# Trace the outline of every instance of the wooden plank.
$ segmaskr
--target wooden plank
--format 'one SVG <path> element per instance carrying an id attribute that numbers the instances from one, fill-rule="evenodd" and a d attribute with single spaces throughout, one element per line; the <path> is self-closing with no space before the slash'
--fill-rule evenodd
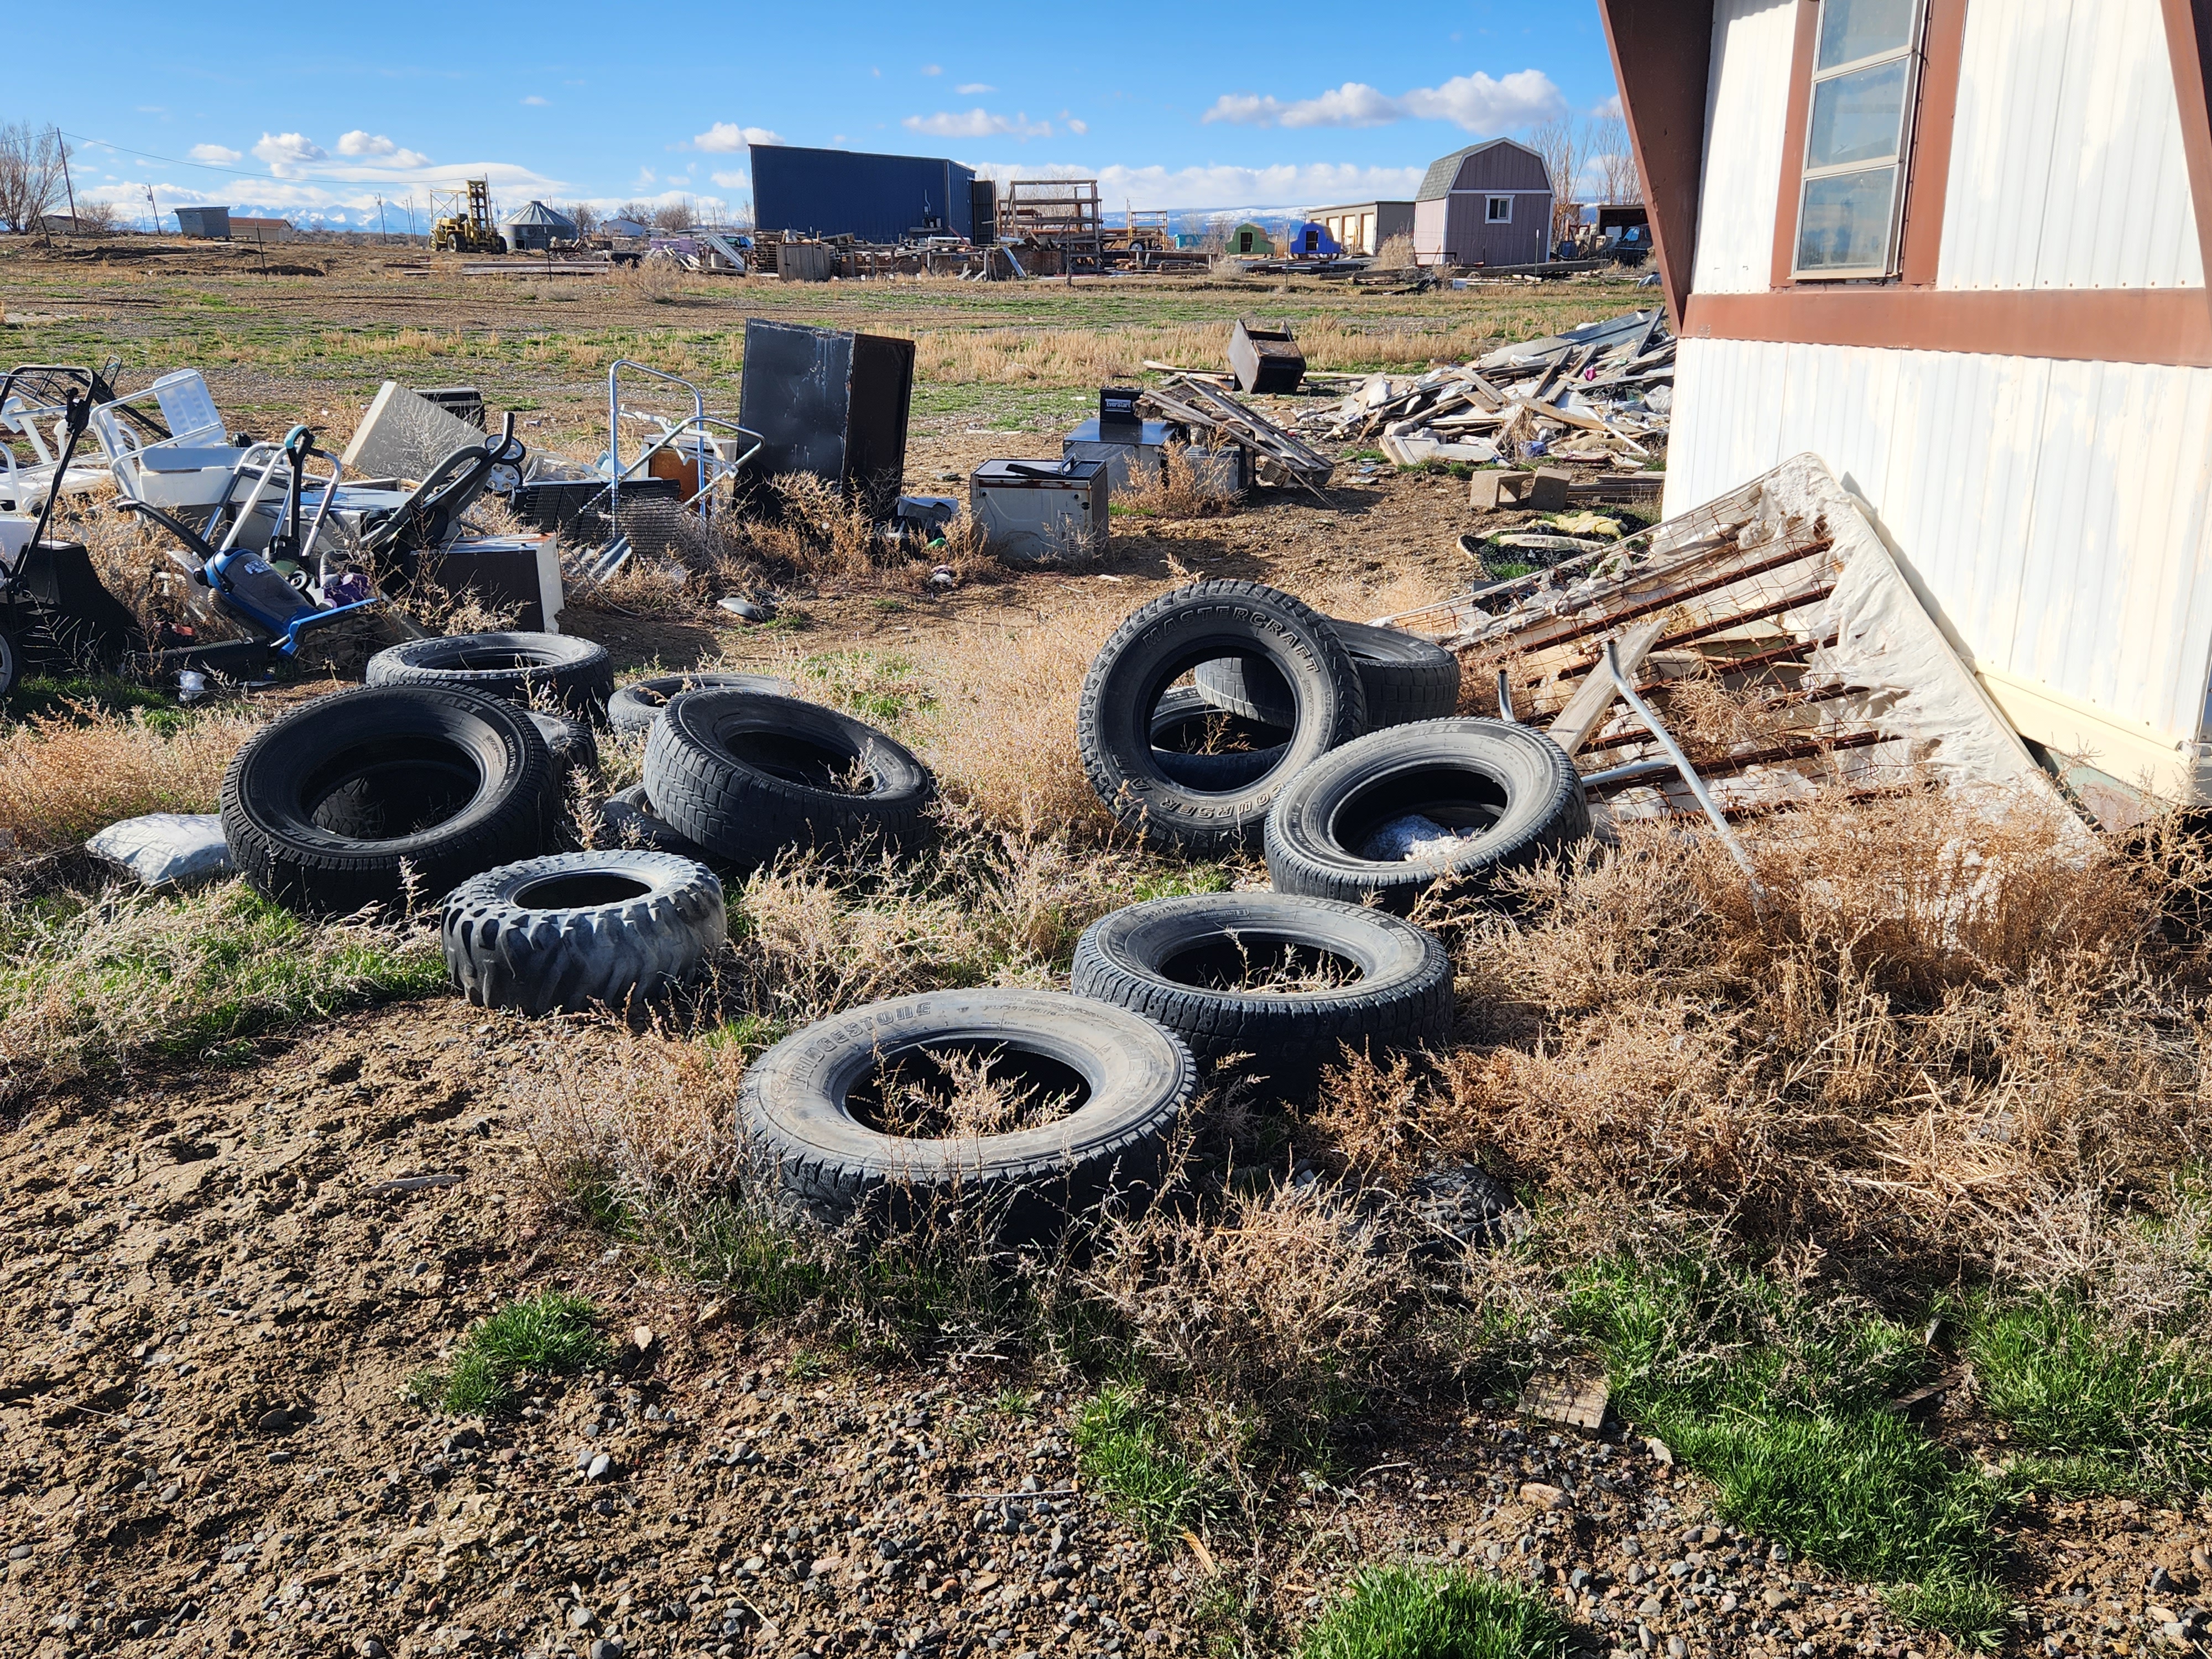
<path id="1" fill-rule="evenodd" d="M 1571 756 L 1576 753 L 1599 726 L 1618 696 L 1618 689 L 1601 661 L 1598 668 L 1587 676 L 1550 726 L 1549 734 Z M 1620 637 L 1619 653 L 1622 672 L 1632 677 L 1640 667 L 1665 627 L 1664 617 L 1652 617 L 1633 625 Z"/>

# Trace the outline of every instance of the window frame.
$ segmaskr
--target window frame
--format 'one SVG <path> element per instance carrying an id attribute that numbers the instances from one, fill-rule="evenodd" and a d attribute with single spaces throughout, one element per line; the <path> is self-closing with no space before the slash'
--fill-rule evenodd
<path id="1" fill-rule="evenodd" d="M 1511 192 L 1499 193 L 1486 192 L 1486 225 L 1510 225 L 1514 222 L 1515 194 Z M 1493 211 L 1499 203 L 1504 204 L 1505 211 L 1502 218 Z"/>
<path id="2" fill-rule="evenodd" d="M 1824 70 L 1819 64 L 1819 41 L 1826 0 L 1815 0 L 1812 49 L 1803 84 L 1803 131 L 1794 174 L 1793 208 L 1789 251 L 1790 280 L 1794 283 L 1886 282 L 1900 275 L 1905 252 L 1903 229 L 1918 131 L 1918 103 L 1925 70 L 1930 0 L 1911 0 L 1911 32 L 1905 46 L 1845 62 Z M 1903 62 L 1905 70 L 1897 149 L 1887 163 L 1893 178 L 1882 262 L 1877 265 L 1808 268 L 1802 264 L 1804 208 L 1808 187 L 1819 180 L 1872 171 L 1883 163 L 1864 161 L 1832 164 L 1816 168 L 1810 165 L 1819 89 L 1823 83 L 1893 62 Z"/>

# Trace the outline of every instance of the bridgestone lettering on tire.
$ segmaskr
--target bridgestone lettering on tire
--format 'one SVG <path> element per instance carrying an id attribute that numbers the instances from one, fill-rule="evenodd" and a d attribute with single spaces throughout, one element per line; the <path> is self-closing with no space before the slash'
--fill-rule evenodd
<path id="1" fill-rule="evenodd" d="M 722 884 L 709 869 L 694 860 L 650 851 L 569 853 L 512 864 L 465 881 L 446 898 L 441 931 L 452 981 L 472 1003 L 538 1013 L 581 1011 L 600 1005 L 620 1012 L 651 1000 L 692 979 L 710 964 L 727 935 Z"/>
<path id="2" fill-rule="evenodd" d="M 644 763 L 645 789 L 660 818 L 718 858 L 744 868 L 767 863 L 786 848 L 850 844 L 873 837 L 895 848 L 919 842 L 934 784 L 918 758 L 888 736 L 834 710 L 793 698 L 731 690 L 689 692 L 671 702 L 650 731 Z"/>
<path id="3" fill-rule="evenodd" d="M 613 687 L 613 666 L 604 646 L 571 635 L 508 630 L 411 640 L 379 651 L 368 662 L 365 678 L 369 684 L 434 684 L 453 685 L 517 702 L 552 702 L 574 716 L 594 721 L 603 719 Z"/>
<path id="4" fill-rule="evenodd" d="M 1197 1083 L 1197 1065 L 1187 1046 L 1154 1021 L 1105 1003 L 1048 992 L 995 989 L 925 993 L 869 1006 L 813 1025 L 772 1047 L 746 1071 L 738 1107 L 740 1141 L 754 1169 L 824 1217 L 913 1213 L 940 1200 L 984 1206 L 1010 1237 L 1035 1238 L 1055 1233 L 1066 1217 L 1116 1194 L 1133 1204 L 1147 1200 L 1159 1179 L 1170 1134 L 1189 1107 Z M 911 1139 L 884 1132 L 855 1115 L 855 1102 L 886 1067 L 920 1064 L 948 1052 L 992 1057 L 998 1073 L 1065 1078 L 1082 1097 L 1068 1115 L 1012 1133 L 955 1139 Z"/>
<path id="5" fill-rule="evenodd" d="M 607 706 L 608 725 L 617 732 L 644 732 L 649 729 L 668 702 L 674 696 L 701 690 L 742 690 L 773 695 L 794 696 L 796 689 L 790 681 L 772 676 L 739 673 L 695 672 L 658 676 L 635 681 L 615 691 Z"/>
<path id="6" fill-rule="evenodd" d="M 1389 728 L 1346 744 L 1300 774 L 1279 796 L 1266 825 L 1266 855 L 1278 890 L 1379 905 L 1404 915 L 1431 886 L 1447 880 L 1457 890 L 1482 890 L 1501 872 L 1528 866 L 1587 837 L 1591 823 L 1581 779 L 1560 745 L 1529 726 L 1489 720 L 1453 719 Z M 1449 851 L 1402 860 L 1370 859 L 1358 849 L 1377 827 L 1408 814 L 1425 817 L 1449 830 L 1480 830 Z"/>
<path id="7" fill-rule="evenodd" d="M 397 908 L 410 899 L 434 903 L 469 876 L 544 852 L 560 805 L 555 768 L 544 739 L 523 708 L 465 690 L 427 685 L 386 685 L 336 692 L 295 709 L 252 737 L 234 759 L 222 784 L 220 816 L 233 858 L 252 887 L 280 904 L 312 914 L 343 915 L 370 906 Z"/>
<path id="8" fill-rule="evenodd" d="M 1247 581 L 1206 581 L 1159 597 L 1131 615 L 1101 648 L 1085 678 L 1079 706 L 1077 743 L 1087 775 L 1100 799 L 1117 818 L 1156 847 L 1202 854 L 1222 851 L 1255 839 L 1276 793 L 1299 769 L 1365 729 L 1364 691 L 1350 656 L 1318 613 L 1288 594 Z M 1157 758 L 1151 735 L 1155 712 L 1171 684 L 1205 661 L 1238 654 L 1265 656 L 1293 689 L 1296 711 L 1279 762 L 1259 777 L 1225 788 L 1201 789 L 1170 775 Z"/>
<path id="9" fill-rule="evenodd" d="M 1403 630 L 1332 618 L 1329 625 L 1346 648 L 1360 674 L 1365 699 L 1367 730 L 1453 716 L 1457 711 L 1462 672 L 1456 657 L 1441 646 Z M 1288 685 L 1269 663 L 1259 659 L 1230 657 L 1200 665 L 1194 674 L 1196 685 L 1208 703 L 1245 719 L 1273 725 L 1287 725 L 1294 708 Z"/>
<path id="10" fill-rule="evenodd" d="M 1237 1053 L 1249 1056 L 1252 1067 L 1288 1089 L 1304 1085 L 1319 1066 L 1339 1060 L 1346 1048 L 1361 1053 L 1443 1045 L 1451 1034 L 1455 1009 L 1450 962 L 1442 945 L 1425 931 L 1395 916 L 1334 901 L 1279 893 L 1206 894 L 1149 901 L 1109 914 L 1085 930 L 1074 953 L 1073 992 L 1133 1009 L 1174 1030 L 1207 1065 Z M 1249 988 L 1255 972 L 1288 977 L 1331 966 L 1348 973 L 1341 984 L 1270 992 Z"/>

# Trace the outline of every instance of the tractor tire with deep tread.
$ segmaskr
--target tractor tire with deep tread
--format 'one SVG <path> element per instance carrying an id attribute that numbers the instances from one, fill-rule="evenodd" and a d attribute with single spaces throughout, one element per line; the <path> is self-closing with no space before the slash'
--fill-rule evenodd
<path id="1" fill-rule="evenodd" d="M 921 841 L 934 787 L 931 774 L 914 755 L 890 737 L 836 711 L 790 697 L 735 690 L 689 692 L 671 702 L 650 730 L 644 762 L 645 788 L 659 817 L 720 860 L 746 869 L 767 864 L 787 848 L 852 845 L 872 839 L 896 849 Z M 869 787 L 857 791 L 842 787 L 844 778 L 864 776 Z"/>
<path id="2" fill-rule="evenodd" d="M 543 853 L 555 830 L 560 805 L 557 774 L 544 738 L 521 708 L 467 690 L 437 685 L 385 685 L 337 691 L 293 709 L 252 737 L 232 761 L 221 791 L 221 817 L 234 860 L 255 890 L 286 907 L 315 915 L 346 915 L 369 906 L 397 909 L 411 897 L 435 901 L 470 876 Z"/>
<path id="3" fill-rule="evenodd" d="M 1075 994 L 1130 1007 L 1176 1032 L 1205 1064 L 1243 1054 L 1281 1090 L 1298 1089 L 1344 1054 L 1442 1046 L 1452 1033 L 1455 1009 L 1450 960 L 1430 933 L 1396 916 L 1334 901 L 1273 892 L 1238 892 L 1171 897 L 1145 902 L 1108 915 L 1085 930 L 1075 951 L 1070 987 Z M 1357 976 L 1329 988 L 1267 992 L 1240 985 L 1254 969 L 1317 968 L 1325 957 L 1356 971 Z"/>
<path id="4" fill-rule="evenodd" d="M 1491 720 L 1461 718 L 1389 728 L 1346 744 L 1301 773 L 1281 793 L 1267 819 L 1264 848 L 1276 890 L 1381 907 L 1402 915 L 1431 887 L 1446 881 L 1459 890 L 1480 890 L 1503 872 L 1528 866 L 1589 836 L 1591 822 L 1582 781 L 1564 749 L 1531 726 Z M 1450 851 L 1400 860 L 1370 859 L 1359 850 L 1368 836 L 1386 822 L 1415 813 L 1452 830 L 1480 830 Z"/>
<path id="5" fill-rule="evenodd" d="M 441 932 L 452 982 L 473 1003 L 538 1014 L 603 1006 L 620 1012 L 652 1001 L 694 978 L 711 963 L 727 936 L 724 890 L 713 872 L 697 861 L 651 850 L 563 853 L 494 869 L 462 883 L 445 900 Z"/>
<path id="6" fill-rule="evenodd" d="M 1360 672 L 1366 703 L 1367 731 L 1453 716 L 1457 711 L 1462 672 L 1455 655 L 1423 637 L 1399 629 L 1331 618 L 1330 624 Z M 1198 665 L 1194 681 L 1207 702 L 1249 720 L 1279 726 L 1287 724 L 1294 710 L 1288 684 L 1269 662 L 1230 656 Z"/>
<path id="7" fill-rule="evenodd" d="M 603 719 L 613 690 L 613 666 L 605 647 L 569 635 L 508 631 L 440 636 L 404 641 L 375 653 L 368 664 L 366 678 L 368 684 L 431 684 L 453 685 L 526 704 L 548 697 L 571 715 L 595 722 Z"/>
<path id="8" fill-rule="evenodd" d="M 772 676 L 739 673 L 695 672 L 657 676 L 633 682 L 615 691 L 607 706 L 608 726 L 616 732 L 647 732 L 671 698 L 695 690 L 733 689 L 786 696 L 796 696 L 796 687 L 790 681 Z"/>
<path id="9" fill-rule="evenodd" d="M 1275 796 L 1297 771 L 1365 729 L 1364 694 L 1351 658 L 1322 617 L 1291 595 L 1248 581 L 1210 580 L 1188 586 L 1152 600 L 1127 618 L 1095 657 L 1082 688 L 1078 713 L 1078 746 L 1089 781 L 1110 812 L 1154 847 L 1198 854 L 1218 853 L 1255 840 Z M 1266 657 L 1297 691 L 1290 738 L 1273 767 L 1253 780 L 1225 788 L 1200 788 L 1179 780 L 1159 764 L 1152 738 L 1153 717 L 1170 684 L 1201 663 L 1238 653 Z"/>
<path id="10" fill-rule="evenodd" d="M 1103 1002 L 1046 991 L 988 988 L 922 993 L 865 1006 L 811 1026 L 775 1045 L 746 1069 L 738 1106 L 740 1143 L 753 1166 L 825 1219 L 863 1215 L 897 1220 L 942 1202 L 981 1205 L 1007 1238 L 1034 1239 L 1055 1235 L 1070 1216 L 1114 1195 L 1133 1204 L 1147 1200 L 1157 1186 L 1173 1131 L 1191 1106 L 1199 1066 L 1185 1043 L 1152 1020 Z M 994 1063 L 1079 1085 L 1084 1096 L 1068 1115 L 1008 1133 L 924 1139 L 885 1133 L 855 1115 L 855 1097 L 882 1069 L 948 1050 L 995 1055 Z"/>

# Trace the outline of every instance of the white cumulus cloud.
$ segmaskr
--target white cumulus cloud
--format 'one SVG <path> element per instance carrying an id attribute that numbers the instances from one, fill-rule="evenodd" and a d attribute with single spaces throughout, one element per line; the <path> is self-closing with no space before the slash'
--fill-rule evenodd
<path id="1" fill-rule="evenodd" d="M 1049 122 L 1030 122 L 1023 112 L 1011 117 L 993 113 L 979 106 L 966 112 L 939 112 L 927 116 L 904 117 L 903 125 L 912 131 L 944 138 L 979 138 L 1010 136 L 1021 140 L 1052 136 Z"/>
<path id="2" fill-rule="evenodd" d="M 994 85 L 979 82 L 970 82 L 959 85 L 956 89 L 958 94 L 963 96 L 975 96 L 988 94 L 999 90 Z"/>
<path id="3" fill-rule="evenodd" d="M 387 137 L 371 134 L 362 130 L 354 130 L 341 136 L 337 143 L 337 153 L 343 156 L 375 161 L 395 168 L 416 168 L 428 165 L 428 158 L 418 152 L 403 149 Z"/>
<path id="4" fill-rule="evenodd" d="M 706 131 L 694 136 L 690 145 L 699 151 L 717 154 L 733 153 L 753 144 L 781 144 L 786 141 L 772 130 L 727 122 L 716 122 Z"/>
<path id="5" fill-rule="evenodd" d="M 327 153 L 300 133 L 264 134 L 252 148 L 253 155 L 268 164 L 280 178 L 295 173 L 307 165 L 327 158 Z"/>
<path id="6" fill-rule="evenodd" d="M 1364 167 L 1345 164 L 1280 165 L 1271 167 L 1195 166 L 1173 170 L 1159 166 L 984 163 L 977 167 L 979 176 L 995 178 L 1096 178 L 1103 199 L 1126 201 L 1140 209 L 1188 210 L 1293 209 L 1340 202 L 1410 198 L 1419 185 L 1425 169 Z"/>
<path id="7" fill-rule="evenodd" d="M 233 165 L 244 158 L 240 151 L 216 143 L 199 143 L 191 147 L 187 153 L 190 159 L 196 161 L 221 166 Z"/>
<path id="8" fill-rule="evenodd" d="M 746 171 L 714 171 L 708 175 L 718 187 L 732 190 L 749 190 L 751 185 L 750 174 Z"/>
<path id="9" fill-rule="evenodd" d="M 1556 84 L 1544 72 L 1529 68 L 1495 79 L 1481 72 L 1452 78 L 1434 88 L 1417 88 L 1394 97 L 1363 82 L 1350 82 L 1312 98 L 1289 100 L 1249 94 L 1222 94 L 1201 118 L 1205 122 L 1291 128 L 1378 126 L 1413 118 L 1444 119 L 1471 131 L 1497 131 L 1550 118 L 1564 112 L 1566 101 Z"/>
<path id="10" fill-rule="evenodd" d="M 524 106 L 539 107 L 550 106 L 550 100 L 542 95 L 533 94 L 525 96 L 520 101 Z"/>
<path id="11" fill-rule="evenodd" d="M 919 72 L 925 76 L 935 76 L 943 74 L 942 66 L 935 64 L 923 65 Z"/>

